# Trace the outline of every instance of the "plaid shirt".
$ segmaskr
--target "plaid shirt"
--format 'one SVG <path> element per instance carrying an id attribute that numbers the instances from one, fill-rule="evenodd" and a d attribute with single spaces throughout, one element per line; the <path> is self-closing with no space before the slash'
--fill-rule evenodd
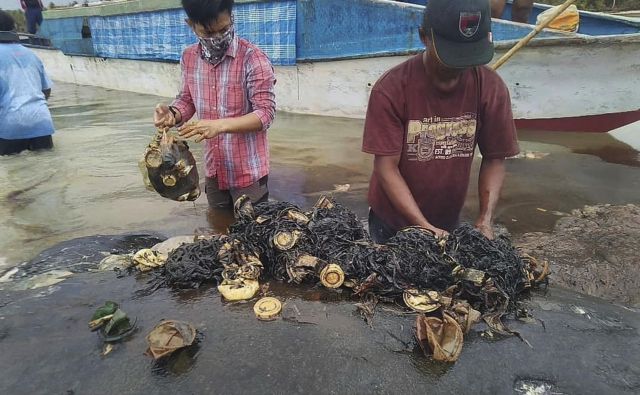
<path id="1" fill-rule="evenodd" d="M 205 141 L 205 164 L 207 177 L 217 177 L 219 188 L 223 190 L 243 188 L 254 183 L 269 173 L 269 147 L 266 133 L 275 116 L 274 73 L 273 68 L 268 58 L 258 47 L 243 39 L 235 37 L 221 62 L 215 66 L 201 58 L 200 44 L 191 45 L 184 50 L 181 60 L 182 74 L 181 91 L 172 105 L 180 112 L 183 122 L 188 120 L 195 114 L 201 120 L 239 117 L 251 113 L 256 114 L 262 123 L 262 131 L 243 133 L 224 133 Z"/>

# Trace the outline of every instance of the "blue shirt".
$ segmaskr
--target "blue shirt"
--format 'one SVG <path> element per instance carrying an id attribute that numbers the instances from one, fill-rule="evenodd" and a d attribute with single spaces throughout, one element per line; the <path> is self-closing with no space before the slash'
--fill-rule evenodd
<path id="1" fill-rule="evenodd" d="M 14 44 L 0 43 L 0 139 L 26 139 L 50 135 L 54 133 L 54 127 L 43 91 L 51 88 L 52 84 L 46 75 L 41 61 L 32 51 L 20 44 Z"/>

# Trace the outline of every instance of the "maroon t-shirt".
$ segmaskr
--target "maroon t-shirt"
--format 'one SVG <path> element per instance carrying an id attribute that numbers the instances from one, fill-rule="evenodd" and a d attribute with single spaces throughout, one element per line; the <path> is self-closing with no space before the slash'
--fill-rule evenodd
<path id="1" fill-rule="evenodd" d="M 420 54 L 391 69 L 380 78 L 372 89 L 366 117 L 362 151 L 377 155 L 401 155 L 399 169 L 420 209 L 431 225 L 450 231 L 457 223 L 464 203 L 476 144 L 485 158 L 503 158 L 516 155 L 519 151 L 508 89 L 497 73 L 486 67 L 476 67 L 463 72 L 460 82 L 453 92 L 445 94 L 435 88 L 428 78 Z M 369 200 L 370 207 L 382 220 L 395 230 L 412 224 L 395 210 L 374 174 L 370 180 Z"/>

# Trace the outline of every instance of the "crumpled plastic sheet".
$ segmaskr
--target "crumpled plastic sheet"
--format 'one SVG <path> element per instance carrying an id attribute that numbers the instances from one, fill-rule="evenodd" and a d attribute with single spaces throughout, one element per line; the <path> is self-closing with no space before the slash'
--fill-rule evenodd
<path id="1" fill-rule="evenodd" d="M 181 321 L 168 320 L 160 323 L 148 334 L 146 339 L 149 346 L 148 353 L 156 360 L 168 355 L 179 349 L 192 345 L 196 336 L 196 330 L 191 324 Z"/>

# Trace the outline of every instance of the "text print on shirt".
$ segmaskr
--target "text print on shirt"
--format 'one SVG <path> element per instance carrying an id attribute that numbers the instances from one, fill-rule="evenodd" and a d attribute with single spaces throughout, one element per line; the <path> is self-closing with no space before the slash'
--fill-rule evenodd
<path id="1" fill-rule="evenodd" d="M 444 160 L 454 158 L 467 158 L 473 156 L 477 122 L 475 113 L 466 113 L 461 116 L 449 118 L 431 117 L 420 120 L 410 120 L 407 125 L 407 157 L 409 161 L 419 161 Z"/>

